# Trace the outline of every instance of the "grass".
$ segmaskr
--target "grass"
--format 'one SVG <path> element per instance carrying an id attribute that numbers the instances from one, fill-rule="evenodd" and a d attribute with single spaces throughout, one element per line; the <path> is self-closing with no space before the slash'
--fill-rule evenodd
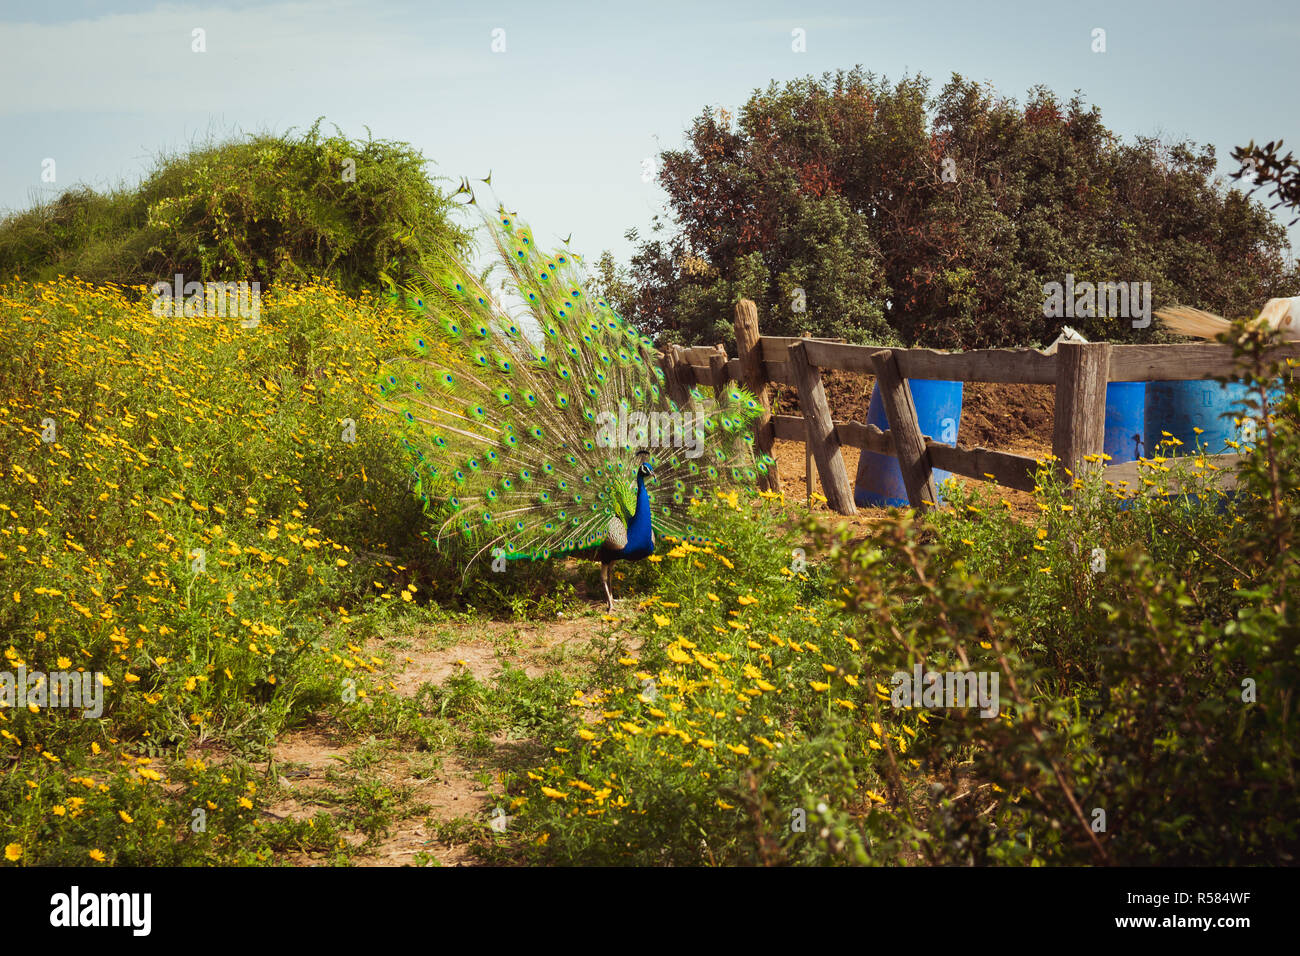
<path id="1" fill-rule="evenodd" d="M 365 397 L 380 358 L 406 341 L 405 317 L 383 301 L 317 283 L 272 289 L 256 329 L 222 317 L 154 317 L 143 290 L 60 280 L 0 288 L 0 619 L 7 670 L 84 670 L 103 682 L 105 712 L 92 720 L 47 705 L 0 711 L 0 843 L 9 864 L 348 864 L 386 857 L 400 837 L 403 861 L 594 864 L 813 864 L 1154 862 L 1231 847 L 1235 860 L 1285 859 L 1295 827 L 1278 811 L 1294 768 L 1292 712 L 1276 705 L 1296 676 L 1286 652 L 1292 562 L 1251 540 L 1253 497 L 1225 517 L 1211 495 L 1115 508 L 1116 489 L 1041 472 L 1036 519 L 1024 520 L 990 496 L 950 489 L 951 508 L 921 521 L 899 514 L 857 539 L 797 520 L 778 497 L 731 493 L 699 507 L 715 543 L 706 547 L 667 540 L 650 560 L 617 570 L 618 613 L 603 614 L 594 564 L 512 565 L 506 575 L 462 567 L 432 547 L 402 450 Z M 1002 676 L 997 718 L 893 705 L 891 675 L 916 663 Z M 1093 840 L 1069 801 L 1108 808 L 1143 835 Z M 1241 672 L 1258 676 L 1262 707 L 1242 710 L 1233 697 Z M 1144 466 L 1144 484 L 1199 466 L 1160 457 Z M 325 740 L 307 763 L 276 755 L 314 734 Z M 413 685 L 407 669 L 434 661 L 447 676 Z M 1092 569 L 1095 548 L 1106 553 L 1106 572 Z M 1232 826 L 1206 818 L 1216 805 Z"/>

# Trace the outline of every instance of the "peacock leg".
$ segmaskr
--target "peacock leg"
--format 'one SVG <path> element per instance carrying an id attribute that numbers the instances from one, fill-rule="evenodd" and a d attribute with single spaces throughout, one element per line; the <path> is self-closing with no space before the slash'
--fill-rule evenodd
<path id="1" fill-rule="evenodd" d="M 601 563 L 601 578 L 608 601 L 608 609 L 611 614 L 614 610 L 614 601 L 612 595 L 610 580 L 610 575 L 613 564 Z"/>

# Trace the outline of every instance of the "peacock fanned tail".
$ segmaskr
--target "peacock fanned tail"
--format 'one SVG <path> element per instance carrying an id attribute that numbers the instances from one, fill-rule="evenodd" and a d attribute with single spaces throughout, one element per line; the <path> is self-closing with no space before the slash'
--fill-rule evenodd
<path id="1" fill-rule="evenodd" d="M 504 210 L 484 217 L 499 257 L 493 269 L 505 277 L 505 291 L 500 299 L 454 253 L 443 254 L 400 291 L 415 317 L 409 352 L 383 363 L 375 402 L 395 419 L 413 461 L 416 493 L 438 525 L 438 542 L 457 536 L 473 545 L 472 560 L 485 554 L 516 559 L 542 559 L 591 549 L 617 537 L 635 510 L 637 468 L 644 459 L 654 468 L 646 481 L 655 533 L 697 543 L 704 540 L 690 514 L 691 502 L 708 500 L 724 486 L 752 484 L 772 459 L 753 453 L 752 422 L 760 410 L 752 395 L 732 384 L 719 400 L 697 387 L 681 408 L 671 400 L 652 344 L 605 302 L 586 294 L 581 268 L 571 253 L 538 250 L 529 229 Z"/>

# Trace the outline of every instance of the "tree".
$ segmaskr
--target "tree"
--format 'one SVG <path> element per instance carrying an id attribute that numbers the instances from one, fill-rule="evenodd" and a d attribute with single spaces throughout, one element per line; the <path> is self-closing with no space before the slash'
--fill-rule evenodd
<path id="1" fill-rule="evenodd" d="M 742 295 L 758 301 L 764 330 L 776 334 L 811 332 L 862 341 L 962 348 L 1042 344 L 1068 322 L 1092 339 L 1150 340 L 1157 328 L 1135 328 L 1131 316 L 1051 318 L 1044 315 L 1047 282 L 1148 282 L 1154 304 L 1185 302 L 1220 311 L 1243 311 L 1296 281 L 1284 264 L 1285 232 L 1263 206 L 1214 180 L 1214 149 L 1147 138 L 1123 144 L 1077 96 L 1063 104 L 1046 88 L 1033 89 L 1024 107 L 956 74 L 934 98 L 920 75 L 894 84 L 858 69 L 768 87 L 751 95 L 735 122 L 723 111 L 706 110 L 693 122 L 684 148 L 662 154 L 660 181 L 669 195 L 670 217 L 657 218 L 631 260 L 634 320 L 667 340 L 710 342 L 729 337 L 732 304 Z"/>

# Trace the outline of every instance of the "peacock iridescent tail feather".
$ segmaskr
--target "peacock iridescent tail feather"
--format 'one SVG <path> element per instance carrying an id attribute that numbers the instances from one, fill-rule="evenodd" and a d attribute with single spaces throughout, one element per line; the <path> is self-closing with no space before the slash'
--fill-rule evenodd
<path id="1" fill-rule="evenodd" d="M 472 560 L 486 554 L 514 559 L 541 559 L 599 548 L 602 561 L 615 560 L 638 505 L 638 473 L 645 483 L 654 533 L 690 541 L 704 540 L 689 514 L 692 500 L 709 500 L 722 486 L 753 484 L 772 459 L 753 453 L 752 422 L 761 409 L 751 394 L 732 384 L 719 400 L 696 387 L 682 407 L 670 399 L 653 345 L 605 302 L 585 292 L 582 271 L 571 253 L 539 250 L 528 228 L 506 211 L 484 216 L 498 255 L 494 268 L 505 280 L 500 299 L 455 254 L 442 255 L 400 292 L 416 315 L 409 352 L 383 363 L 375 402 L 395 419 L 413 459 L 416 492 L 438 524 L 438 541 L 457 536 L 473 544 Z"/>

